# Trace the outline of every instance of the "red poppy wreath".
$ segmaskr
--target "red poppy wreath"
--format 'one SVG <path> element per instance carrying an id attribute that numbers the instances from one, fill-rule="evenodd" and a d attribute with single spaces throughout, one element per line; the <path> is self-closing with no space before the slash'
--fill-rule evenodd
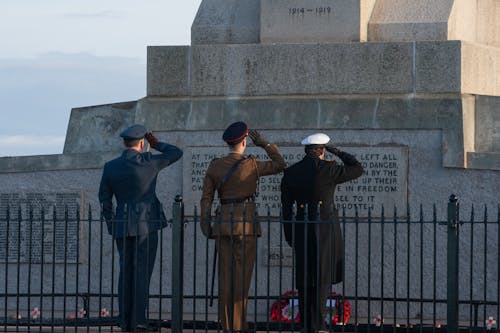
<path id="1" fill-rule="evenodd" d="M 291 322 L 300 323 L 300 317 L 298 299 L 298 293 L 295 289 L 294 291 L 288 290 L 280 298 L 271 305 L 270 316 L 271 321 L 276 322 L 293 323 Z M 331 292 L 327 301 L 327 309 L 329 310 L 325 320 L 328 323 L 343 325 L 348 323 L 350 317 L 351 309 L 349 301 L 345 299 L 341 295 L 334 292 Z"/>

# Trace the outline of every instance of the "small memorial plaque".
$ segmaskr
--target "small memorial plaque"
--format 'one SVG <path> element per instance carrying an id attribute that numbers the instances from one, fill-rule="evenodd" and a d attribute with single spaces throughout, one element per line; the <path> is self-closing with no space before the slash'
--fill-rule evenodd
<path id="1" fill-rule="evenodd" d="M 292 267 L 294 258 L 293 249 L 287 245 L 285 243 L 283 247 L 276 246 L 267 248 L 265 252 L 266 257 L 264 262 L 269 266 L 280 267 Z"/>
<path id="2" fill-rule="evenodd" d="M 345 209 L 347 216 L 354 216 L 357 208 L 360 217 L 368 216 L 368 209 L 372 209 L 372 216 L 379 214 L 382 205 L 388 209 L 396 206 L 400 212 L 405 210 L 407 204 L 408 150 L 405 146 L 348 146 L 339 148 L 353 154 L 364 167 L 364 173 L 360 178 L 341 184 L 337 185 L 334 201 L 337 208 L 341 211 Z M 198 206 L 202 193 L 204 176 L 212 158 L 225 156 L 228 152 L 227 147 L 188 147 L 185 151 L 184 155 L 183 194 L 185 202 L 186 214 L 191 216 L 194 212 L 194 205 Z M 278 216 L 281 202 L 281 192 L 280 188 L 282 173 L 260 178 L 257 201 L 260 216 L 266 215 L 269 206 L 272 216 Z M 288 166 L 300 161 L 304 155 L 303 147 L 280 147 L 281 152 Z M 254 155 L 260 160 L 268 160 L 267 155 L 263 149 L 249 146 L 245 153 Z M 326 159 L 336 159 L 331 154 L 327 154 Z"/>
<path id="3" fill-rule="evenodd" d="M 80 239 L 81 222 L 77 217 L 78 207 L 82 205 L 83 195 L 76 193 L 0 193 L 0 262 L 39 263 L 43 262 L 48 263 L 76 263 L 78 258 Z"/>
<path id="4" fill-rule="evenodd" d="M 261 5 L 261 43 L 289 42 L 300 43 L 323 42 L 345 42 L 360 41 L 360 18 L 361 12 L 360 3 L 364 0 L 262 0 Z"/>

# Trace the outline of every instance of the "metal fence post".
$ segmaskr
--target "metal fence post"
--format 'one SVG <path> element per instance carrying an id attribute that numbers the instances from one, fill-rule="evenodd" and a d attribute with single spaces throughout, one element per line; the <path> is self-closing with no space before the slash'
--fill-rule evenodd
<path id="1" fill-rule="evenodd" d="M 447 333 L 458 333 L 458 273 L 459 275 L 458 266 L 459 263 L 458 258 L 458 246 L 459 224 L 459 208 L 458 197 L 454 195 L 451 195 L 448 202 L 447 219 L 447 301 Z"/>
<path id="2" fill-rule="evenodd" d="M 183 259 L 184 241 L 184 210 L 183 199 L 181 195 L 177 195 L 173 204 L 172 242 L 172 313 L 171 326 L 172 332 L 182 332 L 183 326 L 183 269 L 184 263 Z"/>

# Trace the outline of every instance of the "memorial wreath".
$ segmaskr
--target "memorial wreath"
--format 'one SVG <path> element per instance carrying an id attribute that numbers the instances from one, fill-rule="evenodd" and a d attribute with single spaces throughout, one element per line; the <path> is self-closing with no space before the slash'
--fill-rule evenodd
<path id="1" fill-rule="evenodd" d="M 300 317 L 298 301 L 298 291 L 287 290 L 280 298 L 271 305 L 270 316 L 271 321 L 276 322 L 293 323 L 291 322 L 300 323 Z M 331 291 L 327 300 L 327 307 L 328 313 L 325 319 L 326 323 L 338 324 L 340 325 L 347 324 L 350 317 L 351 309 L 350 303 L 339 294 Z"/>

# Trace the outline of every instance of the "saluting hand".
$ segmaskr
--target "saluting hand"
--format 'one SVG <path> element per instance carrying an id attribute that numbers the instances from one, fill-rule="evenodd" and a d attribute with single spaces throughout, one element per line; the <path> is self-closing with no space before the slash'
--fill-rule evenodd
<path id="1" fill-rule="evenodd" d="M 145 137 L 149 144 L 154 148 L 159 141 L 159 139 L 158 138 L 154 136 L 152 132 L 147 132 L 149 133 L 146 133 Z"/>
<path id="2" fill-rule="evenodd" d="M 249 136 L 252 140 L 255 145 L 260 147 L 265 148 L 269 143 L 270 142 L 256 130 L 249 130 Z"/>
<path id="3" fill-rule="evenodd" d="M 338 156 L 338 155 L 342 153 L 341 151 L 332 145 L 326 145 L 325 148 L 327 151 L 333 154 Z"/>

